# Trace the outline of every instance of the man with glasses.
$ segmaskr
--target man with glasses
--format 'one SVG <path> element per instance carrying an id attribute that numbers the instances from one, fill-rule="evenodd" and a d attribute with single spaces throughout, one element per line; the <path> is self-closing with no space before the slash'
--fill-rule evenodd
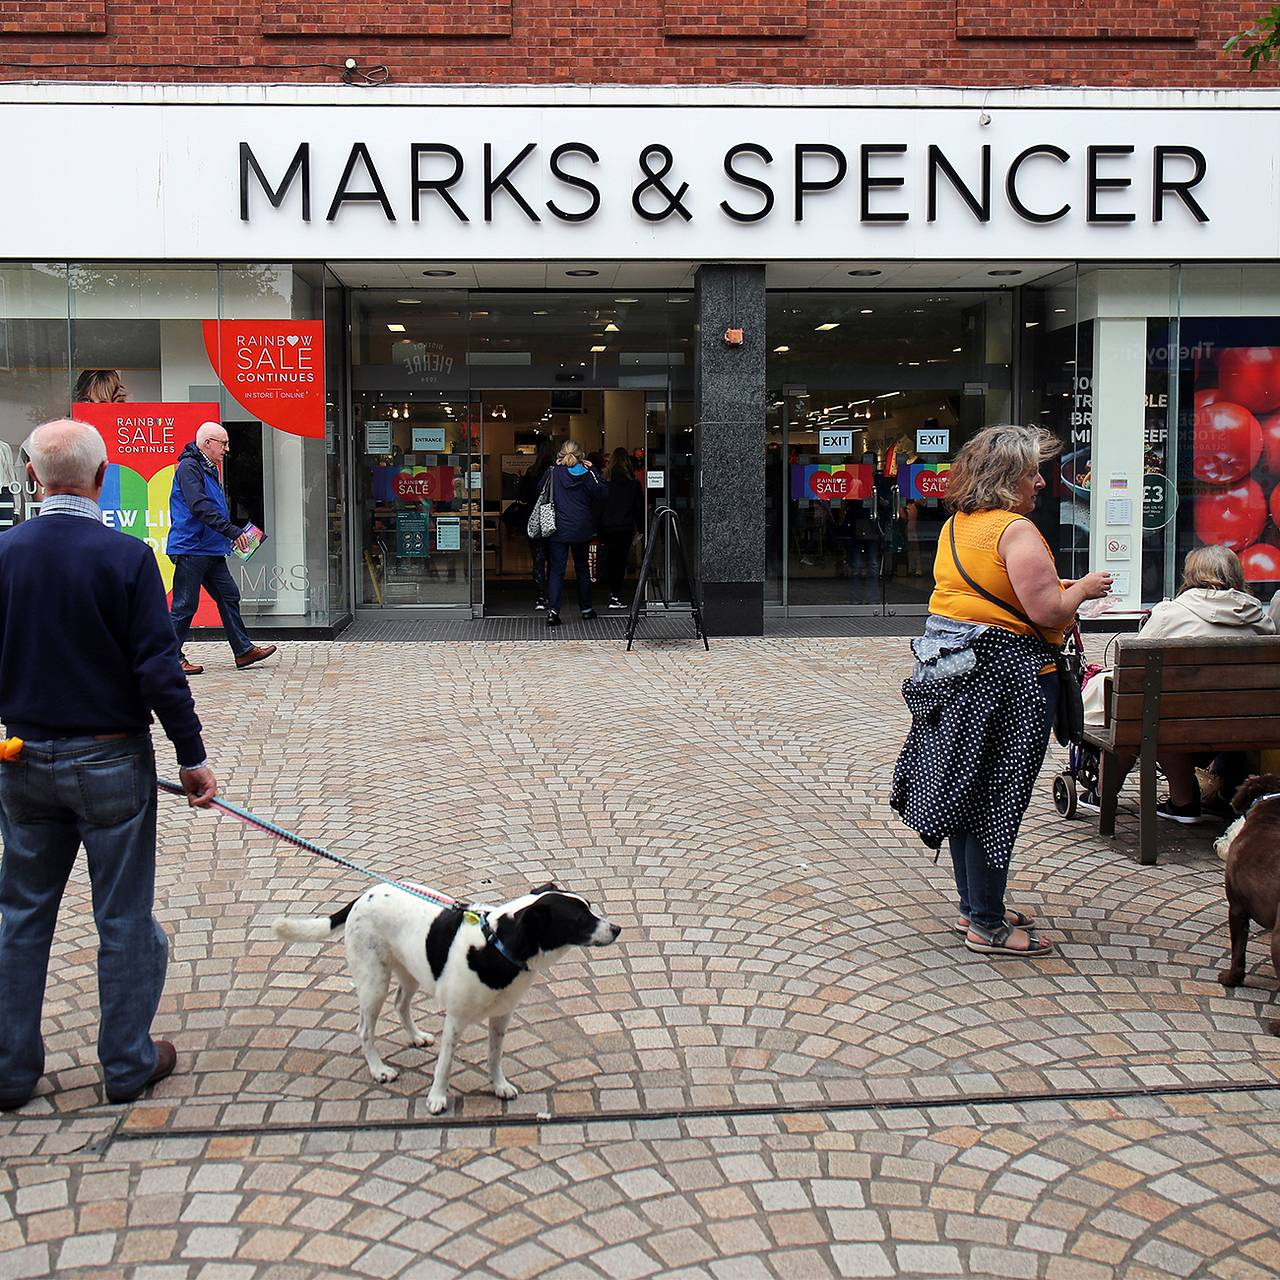
<path id="1" fill-rule="evenodd" d="M 233 544 L 243 550 L 249 543 L 244 530 L 230 521 L 228 504 L 220 482 L 220 467 L 229 449 L 229 436 L 221 423 L 205 422 L 197 430 L 195 441 L 185 446 L 178 458 L 170 499 L 171 527 L 166 550 L 174 565 L 171 618 L 180 648 L 184 645 L 198 604 L 201 586 L 214 598 L 238 668 L 244 669 L 273 655 L 276 645 L 256 646 L 247 634 L 240 611 L 240 591 L 225 562 Z M 203 667 L 188 661 L 183 653 L 180 664 L 188 676 L 202 674 Z"/>

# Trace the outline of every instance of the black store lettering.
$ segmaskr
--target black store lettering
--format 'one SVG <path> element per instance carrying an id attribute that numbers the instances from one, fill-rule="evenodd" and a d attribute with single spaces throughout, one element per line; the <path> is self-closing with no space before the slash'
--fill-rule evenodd
<path id="1" fill-rule="evenodd" d="M 860 149 L 860 222 L 896 223 L 909 221 L 909 212 L 900 210 L 871 211 L 870 206 L 871 194 L 873 190 L 902 188 L 906 180 L 900 176 L 871 175 L 871 162 L 878 156 L 898 155 L 907 153 L 907 144 L 863 144 Z"/>
<path id="2" fill-rule="evenodd" d="M 302 187 L 302 220 L 309 223 L 311 214 L 310 169 L 310 148 L 307 142 L 300 143 L 278 187 L 272 188 L 248 143 L 242 141 L 239 145 L 239 190 L 240 220 L 249 221 L 249 171 L 254 174 L 273 207 L 279 209 L 293 181 L 300 176 Z"/>
<path id="3" fill-rule="evenodd" d="M 803 202 L 806 194 L 832 190 L 842 182 L 847 172 L 847 163 L 844 153 L 834 145 L 819 144 L 795 144 L 794 214 L 794 221 L 803 221 Z M 824 155 L 836 161 L 836 170 L 834 176 L 827 179 L 807 180 L 804 175 L 804 159 L 810 155 Z"/>
<path id="4" fill-rule="evenodd" d="M 327 221 L 333 222 L 344 203 L 379 203 L 388 222 L 395 222 L 396 217 L 366 145 L 358 142 L 352 146 L 341 178 L 326 217 Z M 355 172 L 357 164 L 363 164 L 373 188 L 372 191 L 348 191 L 347 187 Z"/>
<path id="5" fill-rule="evenodd" d="M 751 212 L 742 212 L 733 207 L 727 200 L 719 204 L 725 214 L 736 221 L 747 223 L 761 220 L 771 212 L 775 202 L 774 194 L 769 184 L 758 178 L 739 172 L 732 163 L 740 155 L 750 155 L 759 158 L 766 164 L 772 164 L 772 154 L 762 145 L 751 143 L 733 145 L 725 155 L 723 165 L 725 174 L 734 182 L 759 192 L 764 197 L 761 207 Z"/>
<path id="6" fill-rule="evenodd" d="M 461 222 L 469 222 L 468 216 L 448 189 L 460 180 L 464 171 L 464 163 L 461 151 L 446 143 L 413 143 L 410 149 L 412 220 L 417 223 L 420 219 L 422 193 L 429 191 L 439 195 Z M 445 178 L 424 179 L 421 175 L 421 158 L 429 155 L 442 155 L 452 158 L 454 171 Z"/>
<path id="7" fill-rule="evenodd" d="M 939 171 L 944 175 L 980 223 L 990 222 L 991 212 L 991 145 L 982 145 L 981 152 L 980 196 L 975 196 L 941 149 L 936 144 L 930 144 L 927 153 L 927 221 L 933 224 L 937 219 L 937 182 Z"/>
<path id="8" fill-rule="evenodd" d="M 1202 181 L 1207 171 L 1206 158 L 1202 152 L 1191 146 L 1155 146 L 1153 161 L 1153 197 L 1152 220 L 1157 223 L 1162 221 L 1166 193 L 1173 193 L 1179 198 L 1200 224 L 1210 221 L 1207 214 L 1191 193 L 1191 189 Z M 1165 176 L 1165 161 L 1173 157 L 1192 160 L 1193 173 L 1190 178 L 1178 180 L 1170 179 Z"/>
<path id="9" fill-rule="evenodd" d="M 1070 153 L 1053 144 L 1036 144 L 1025 149 L 1011 162 L 1006 178 L 1006 195 L 1010 205 L 1021 218 L 1034 223 L 1045 224 L 1064 218 L 1071 208 L 1070 203 L 1066 203 L 1053 213 L 1039 213 L 1027 207 L 1018 195 L 1016 183 L 1022 164 L 1036 156 L 1048 156 L 1064 164 L 1070 161 Z"/>
<path id="10" fill-rule="evenodd" d="M 536 148 L 536 143 L 528 142 L 511 161 L 495 176 L 492 171 L 493 163 L 493 145 L 486 142 L 484 146 L 484 221 L 492 222 L 493 196 L 500 190 L 504 190 L 519 206 L 532 222 L 541 222 L 540 217 L 519 192 L 510 180 L 512 173 Z"/>
<path id="11" fill-rule="evenodd" d="M 578 142 L 562 143 L 555 148 L 550 157 L 550 168 L 553 176 L 567 185 L 587 191 L 590 195 L 590 203 L 586 209 L 577 212 L 565 211 L 558 207 L 554 201 L 548 200 L 545 205 L 554 216 L 568 222 L 586 221 L 598 211 L 601 203 L 600 191 L 595 184 L 562 168 L 560 162 L 563 157 L 576 154 L 585 156 L 592 164 L 599 164 L 599 154 L 587 144 Z"/>
<path id="12" fill-rule="evenodd" d="M 1102 145 L 1087 147 L 1087 223 L 1129 223 L 1136 220 L 1136 213 L 1123 211 L 1101 211 L 1098 207 L 1098 196 L 1101 191 L 1124 190 L 1132 185 L 1132 180 L 1126 176 L 1100 176 L 1098 170 L 1100 160 L 1125 157 L 1133 154 L 1135 148 L 1131 145 Z"/>

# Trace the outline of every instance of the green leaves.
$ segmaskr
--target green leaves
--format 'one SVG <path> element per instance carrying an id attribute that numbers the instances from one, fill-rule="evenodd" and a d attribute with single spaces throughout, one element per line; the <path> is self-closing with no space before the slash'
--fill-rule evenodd
<path id="1" fill-rule="evenodd" d="M 1238 51 L 1241 56 L 1249 59 L 1250 71 L 1256 71 L 1262 62 L 1280 61 L 1280 5 L 1277 5 L 1254 26 L 1232 36 L 1224 45 L 1224 52 Z"/>

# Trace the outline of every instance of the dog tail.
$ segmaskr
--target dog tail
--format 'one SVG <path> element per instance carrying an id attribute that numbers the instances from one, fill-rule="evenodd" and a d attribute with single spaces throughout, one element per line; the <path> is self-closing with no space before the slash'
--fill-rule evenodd
<path id="1" fill-rule="evenodd" d="M 277 938 L 291 942 L 320 941 L 326 940 L 331 934 L 344 925 L 355 903 L 354 901 L 332 915 L 306 918 L 282 916 L 275 918 L 272 927 Z"/>

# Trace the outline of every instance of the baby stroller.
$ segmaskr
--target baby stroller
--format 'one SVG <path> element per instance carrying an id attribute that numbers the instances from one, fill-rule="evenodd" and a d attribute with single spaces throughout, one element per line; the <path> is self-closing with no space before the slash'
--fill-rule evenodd
<path id="1" fill-rule="evenodd" d="M 1067 743 L 1067 766 L 1053 779 L 1053 795 L 1055 808 L 1060 815 L 1070 820 L 1081 806 L 1095 813 L 1099 811 L 1100 753 L 1080 740 Z M 1087 662 L 1080 628 L 1077 623 L 1064 642 L 1064 655 L 1070 678 L 1078 679 L 1082 690 L 1093 679 L 1102 677 L 1106 668 L 1102 665 Z"/>

